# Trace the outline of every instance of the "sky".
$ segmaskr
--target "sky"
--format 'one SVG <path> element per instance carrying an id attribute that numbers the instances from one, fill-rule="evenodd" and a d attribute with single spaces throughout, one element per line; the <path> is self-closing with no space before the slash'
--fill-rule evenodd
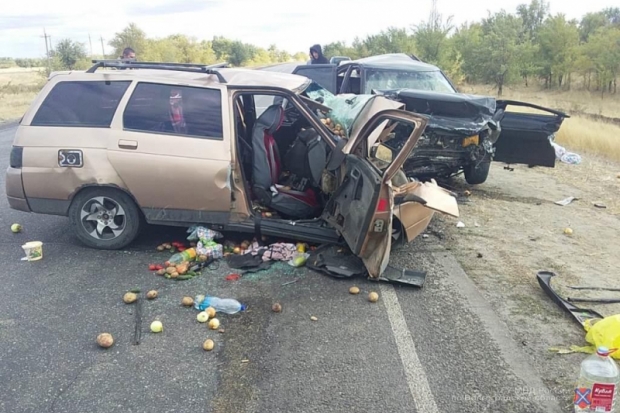
<path id="1" fill-rule="evenodd" d="M 131 22 L 136 23 L 150 37 L 164 37 L 171 34 L 178 33 L 209 40 L 216 35 L 238 40 L 266 48 L 273 44 L 292 53 L 305 52 L 315 43 L 325 44 L 335 41 L 351 42 L 356 36 L 362 37 L 379 32 L 389 27 L 411 27 L 427 18 L 431 7 L 431 0 L 315 0 L 308 1 L 278 0 L 111 0 L 95 1 L 73 0 L 0 0 L 0 57 L 40 57 L 45 55 L 44 28 L 51 37 L 52 44 L 66 37 L 83 43 L 96 54 L 101 54 L 101 37 L 107 54 L 112 51 L 107 42 Z M 520 3 L 529 3 L 529 0 L 438 0 L 439 11 L 445 17 L 452 16 L 455 24 L 479 20 L 491 12 L 503 10 L 514 12 Z M 569 18 L 579 18 L 586 13 L 598 11 L 606 7 L 618 7 L 618 0 L 592 0 L 584 1 L 550 0 L 551 14 L 564 13 Z"/>

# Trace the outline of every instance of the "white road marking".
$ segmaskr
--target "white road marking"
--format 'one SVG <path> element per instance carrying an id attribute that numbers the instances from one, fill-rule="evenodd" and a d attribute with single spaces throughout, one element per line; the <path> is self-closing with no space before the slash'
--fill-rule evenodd
<path id="1" fill-rule="evenodd" d="M 440 413 L 437 406 L 428 382 L 426 374 L 419 360 L 411 334 L 405 320 L 404 315 L 393 286 L 382 284 L 380 288 L 382 295 L 382 300 L 386 309 L 398 350 L 405 373 L 408 386 L 416 407 L 416 412 L 433 413 Z"/>

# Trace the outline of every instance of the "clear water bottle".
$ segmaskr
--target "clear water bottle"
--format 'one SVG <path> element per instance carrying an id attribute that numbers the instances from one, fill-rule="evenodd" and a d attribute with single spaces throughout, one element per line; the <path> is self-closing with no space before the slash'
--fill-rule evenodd
<path id="1" fill-rule="evenodd" d="M 620 380 L 620 374 L 619 369 L 616 363 L 610 356 L 610 350 L 605 347 L 598 347 L 596 354 L 591 355 L 584 359 L 581 365 L 580 376 L 576 386 L 574 400 L 575 412 L 601 412 L 610 413 L 615 412 L 618 387 Z"/>
<path id="2" fill-rule="evenodd" d="M 198 308 L 201 312 L 205 310 L 209 307 L 212 307 L 218 312 L 229 314 L 234 314 L 245 310 L 246 306 L 240 303 L 234 299 L 224 299 L 216 297 L 207 296 L 198 304 Z"/>

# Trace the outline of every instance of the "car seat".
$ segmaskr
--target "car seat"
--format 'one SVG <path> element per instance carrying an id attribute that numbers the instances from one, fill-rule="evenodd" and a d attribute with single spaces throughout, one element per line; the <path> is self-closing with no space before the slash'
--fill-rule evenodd
<path id="1" fill-rule="evenodd" d="M 282 125 L 284 118 L 284 109 L 279 105 L 270 105 L 256 121 L 252 133 L 252 147 L 253 151 L 252 170 L 252 185 L 253 195 L 260 201 L 263 206 L 268 207 L 287 217 L 296 218 L 308 218 L 316 216 L 321 210 L 315 194 L 311 188 L 305 191 L 298 191 L 278 185 L 281 171 L 281 161 L 277 145 L 273 135 Z"/>

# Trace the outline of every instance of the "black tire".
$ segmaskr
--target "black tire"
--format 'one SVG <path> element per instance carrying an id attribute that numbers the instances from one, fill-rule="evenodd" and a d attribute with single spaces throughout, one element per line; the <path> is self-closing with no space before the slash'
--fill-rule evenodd
<path id="1" fill-rule="evenodd" d="M 491 162 L 489 161 L 484 161 L 478 164 L 469 165 L 464 168 L 464 174 L 466 182 L 471 185 L 476 185 L 484 183 L 487 179 L 489 174 Z"/>
<path id="2" fill-rule="evenodd" d="M 140 231 L 141 225 L 143 220 L 140 211 L 132 198 L 121 190 L 103 187 L 85 189 L 76 195 L 69 210 L 69 217 L 79 240 L 87 246 L 96 249 L 114 250 L 124 248 L 136 239 Z"/>

